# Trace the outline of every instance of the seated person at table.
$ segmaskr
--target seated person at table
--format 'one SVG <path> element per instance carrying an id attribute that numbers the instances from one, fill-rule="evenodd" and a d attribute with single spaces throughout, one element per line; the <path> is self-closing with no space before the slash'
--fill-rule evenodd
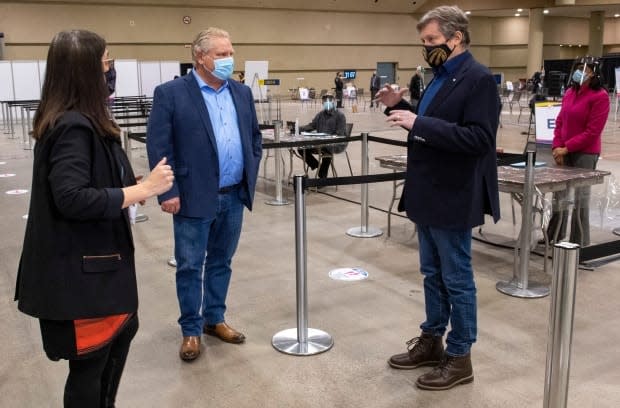
<path id="1" fill-rule="evenodd" d="M 309 124 L 300 127 L 300 130 L 305 132 L 314 131 L 331 135 L 345 136 L 346 132 L 346 119 L 344 114 L 336 109 L 333 95 L 327 94 L 322 97 L 323 104 L 323 108 L 313 119 Z M 314 170 L 319 166 L 319 160 L 313 155 L 319 153 L 318 148 L 301 148 L 297 150 L 309 167 Z M 331 162 L 331 146 L 326 146 L 321 148 L 321 154 L 327 154 L 322 158 L 318 172 L 318 177 L 322 178 L 326 178 Z"/>

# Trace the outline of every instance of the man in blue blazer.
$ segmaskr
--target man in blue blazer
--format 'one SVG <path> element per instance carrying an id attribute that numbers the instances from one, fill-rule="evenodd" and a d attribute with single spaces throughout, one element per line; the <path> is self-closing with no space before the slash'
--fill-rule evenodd
<path id="1" fill-rule="evenodd" d="M 441 6 L 430 11 L 421 18 L 417 26 L 423 45 L 424 58 L 434 71 L 434 78 L 423 94 L 416 110 L 402 99 L 404 91 L 396 91 L 388 86 L 379 92 L 377 99 L 387 106 L 388 123 L 408 129 L 408 150 L 407 175 L 399 209 L 406 211 L 408 217 L 417 224 L 421 273 L 424 277 L 424 286 L 426 319 L 421 325 L 422 334 L 407 342 L 408 351 L 391 357 L 388 362 L 393 368 L 412 369 L 422 366 L 436 366 L 433 370 L 419 377 L 415 383 L 421 389 L 442 390 L 474 381 L 470 350 L 477 336 L 476 288 L 471 263 L 471 228 L 483 224 L 485 214 L 491 214 L 495 222 L 500 218 L 496 158 L 496 133 L 498 125 L 500 102 L 495 81 L 488 69 L 475 61 L 468 49 L 470 42 L 467 16 L 457 7 Z M 449 322 L 452 329 L 447 335 L 445 352 L 442 339 Z"/>
<path id="2" fill-rule="evenodd" d="M 177 293 L 181 314 L 179 320 L 183 336 L 179 355 L 183 361 L 192 361 L 200 355 L 200 337 L 203 332 L 231 343 L 241 343 L 246 339 L 244 335 L 231 327 L 225 322 L 226 299 L 231 273 L 231 261 L 237 246 L 242 226 L 244 206 L 251 210 L 261 154 L 261 138 L 252 95 L 250 88 L 231 79 L 234 64 L 233 55 L 234 51 L 228 32 L 217 28 L 210 28 L 199 33 L 192 45 L 194 69 L 186 75 L 155 88 L 153 106 L 149 119 L 147 134 L 147 149 L 151 168 L 166 156 L 176 175 L 174 187 L 159 198 L 162 210 L 173 215 L 175 247 Z"/>

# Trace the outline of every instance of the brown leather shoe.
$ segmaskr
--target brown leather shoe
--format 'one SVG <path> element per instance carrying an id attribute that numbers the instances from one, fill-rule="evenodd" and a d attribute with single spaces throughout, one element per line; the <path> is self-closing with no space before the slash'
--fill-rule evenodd
<path id="1" fill-rule="evenodd" d="M 446 354 L 439 365 L 429 372 L 424 374 L 417 379 L 416 384 L 418 388 L 429 390 L 447 390 L 459 384 L 471 383 L 474 379 L 473 371 L 471 361 L 470 354 L 463 356 L 454 357 Z"/>
<path id="2" fill-rule="evenodd" d="M 205 325 L 203 331 L 205 334 L 217 337 L 221 340 L 230 343 L 239 344 L 245 342 L 245 335 L 228 326 L 226 322 L 222 322 L 215 325 Z"/>
<path id="3" fill-rule="evenodd" d="M 438 365 L 443 355 L 443 345 L 441 336 L 432 336 L 431 334 L 422 332 L 421 336 L 407 341 L 407 346 L 408 352 L 394 355 L 387 361 L 391 367 L 399 369 L 414 369 L 421 366 Z"/>
<path id="4" fill-rule="evenodd" d="M 180 350 L 179 355 L 182 360 L 187 362 L 195 360 L 200 354 L 200 336 L 184 336 Z"/>

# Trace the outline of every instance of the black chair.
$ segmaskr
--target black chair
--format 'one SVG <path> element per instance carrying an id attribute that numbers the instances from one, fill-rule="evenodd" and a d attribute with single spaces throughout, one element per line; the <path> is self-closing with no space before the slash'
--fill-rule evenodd
<path id="1" fill-rule="evenodd" d="M 348 143 L 349 142 L 345 142 L 334 145 L 325 147 L 330 152 L 321 154 L 321 160 L 327 157 L 331 158 L 330 166 L 334 177 L 337 177 L 337 173 L 334 164 L 334 155 L 344 153 L 346 157 L 351 176 L 353 176 L 352 168 L 349 156 L 347 151 Z M 353 125 L 353 123 L 346 123 L 346 131 L 345 135 L 347 138 L 351 136 Z"/>

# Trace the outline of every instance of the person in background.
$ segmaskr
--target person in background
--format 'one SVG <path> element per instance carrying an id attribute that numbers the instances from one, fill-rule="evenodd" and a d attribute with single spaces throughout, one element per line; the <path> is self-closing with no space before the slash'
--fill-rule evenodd
<path id="1" fill-rule="evenodd" d="M 413 107 L 402 98 L 405 90 L 397 91 L 388 85 L 378 92 L 377 99 L 387 106 L 388 122 L 406 129 L 408 146 L 407 173 L 399 207 L 417 225 L 421 273 L 424 277 L 425 321 L 420 325 L 421 334 L 407 342 L 407 351 L 390 357 L 388 362 L 391 367 L 399 369 L 413 369 L 423 366 L 434 366 L 431 370 L 418 377 L 416 384 L 420 389 L 443 390 L 474 381 L 470 349 L 477 338 L 477 311 L 476 288 L 471 261 L 472 228 L 484 223 L 484 214 L 490 214 L 496 222 L 500 214 L 496 157 L 496 134 L 498 126 L 500 101 L 495 80 L 488 68 L 477 62 L 469 51 L 470 38 L 467 15 L 457 6 L 440 6 L 429 11 L 418 21 L 417 28 L 422 41 L 424 58 L 434 71 L 434 77 L 423 94 L 415 114 Z M 449 323 L 451 328 L 447 335 L 445 352 L 442 340 Z"/>
<path id="2" fill-rule="evenodd" d="M 53 39 L 49 48 L 41 101 L 35 114 L 33 136 L 35 140 L 31 198 L 22 253 L 18 271 L 15 297 L 20 311 L 39 319 L 44 351 L 51 360 L 68 359 L 69 371 L 64 390 L 64 407 L 113 407 L 130 344 L 138 328 L 138 301 L 131 227 L 127 208 L 131 205 L 166 191 L 172 186 L 173 173 L 163 157 L 146 179 L 137 185 L 130 163 L 121 146 L 119 127 L 109 119 L 106 107 L 107 89 L 104 74 L 108 67 L 106 43 L 98 34 L 82 30 L 60 32 Z"/>
<path id="3" fill-rule="evenodd" d="M 346 136 L 346 119 L 344 114 L 335 108 L 333 95 L 329 94 L 325 94 L 322 98 L 323 105 L 323 109 L 315 115 L 312 121 L 308 124 L 300 127 L 300 131 L 305 131 L 307 132 L 314 131 L 331 135 Z M 319 154 L 319 148 L 301 148 L 297 151 L 304 159 L 307 165 L 313 170 L 319 168 L 319 161 L 313 154 Z M 320 165 L 318 172 L 318 178 L 326 178 L 331 164 L 331 156 L 323 156 Z M 332 152 L 329 146 L 321 148 L 321 154 Z"/>
<path id="4" fill-rule="evenodd" d="M 240 71 L 238 75 L 238 82 L 242 84 L 246 83 L 245 82 L 245 75 L 244 71 Z"/>
<path id="5" fill-rule="evenodd" d="M 231 264 L 241 234 L 244 206 L 251 210 L 262 151 L 262 137 L 258 125 L 252 92 L 249 87 L 231 79 L 234 67 L 234 51 L 229 34 L 224 30 L 212 27 L 200 32 L 193 41 L 192 56 L 194 67 L 190 74 L 158 86 L 155 90 L 153 104 L 147 127 L 147 149 L 150 165 L 154 166 L 163 157 L 168 157 L 177 177 L 171 190 L 158 197 L 162 210 L 173 215 L 176 268 L 176 286 L 180 312 L 179 323 L 181 327 L 182 339 L 179 356 L 183 361 L 193 361 L 200 355 L 201 333 L 214 336 L 226 342 L 239 344 L 245 342 L 245 335 L 228 325 L 225 319 L 227 293 L 232 273 Z"/>
<path id="6" fill-rule="evenodd" d="M 573 70 L 568 89 L 563 97 L 561 108 L 555 122 L 554 136 L 552 144 L 552 155 L 557 166 L 564 166 L 577 167 L 587 169 L 595 169 L 601 150 L 601 137 L 610 109 L 610 102 L 608 94 L 603 85 L 601 75 L 602 62 L 597 58 L 587 57 L 580 60 Z M 572 216 L 569 241 L 583 246 L 590 245 L 589 211 L 590 187 L 575 188 L 575 206 Z M 553 213 L 547 231 L 551 241 L 564 237 L 566 233 L 568 215 L 566 211 L 560 212 L 565 202 L 566 192 L 556 192 L 553 199 Z"/>
<path id="7" fill-rule="evenodd" d="M 104 64 L 106 64 L 105 77 L 105 82 L 108 90 L 108 94 L 107 101 L 109 107 L 113 106 L 114 102 L 115 89 L 116 83 L 116 71 L 114 67 L 114 60 L 110 58 L 108 50 L 107 49 L 104 58 Z"/>
<path id="8" fill-rule="evenodd" d="M 114 60 L 108 57 L 110 56 L 107 50 L 105 55 L 104 62 L 108 64 L 109 68 L 105 73 L 105 80 L 108 91 L 108 96 L 111 97 L 115 93 L 116 79 L 116 71 L 114 65 Z"/>
<path id="9" fill-rule="evenodd" d="M 381 84 L 380 78 L 381 77 L 377 76 L 376 71 L 374 71 L 370 80 L 370 88 L 371 96 L 370 105 L 371 109 L 374 106 L 373 103 L 377 93 L 381 87 L 380 82 Z"/>
<path id="10" fill-rule="evenodd" d="M 337 72 L 335 78 L 334 77 L 335 89 L 335 93 L 337 105 L 336 108 L 342 108 L 343 94 L 344 83 L 340 72 Z"/>
<path id="11" fill-rule="evenodd" d="M 423 74 L 422 67 L 418 66 L 411 79 L 408 86 L 410 95 L 410 101 L 412 106 L 416 107 L 420 99 L 424 86 Z"/>

